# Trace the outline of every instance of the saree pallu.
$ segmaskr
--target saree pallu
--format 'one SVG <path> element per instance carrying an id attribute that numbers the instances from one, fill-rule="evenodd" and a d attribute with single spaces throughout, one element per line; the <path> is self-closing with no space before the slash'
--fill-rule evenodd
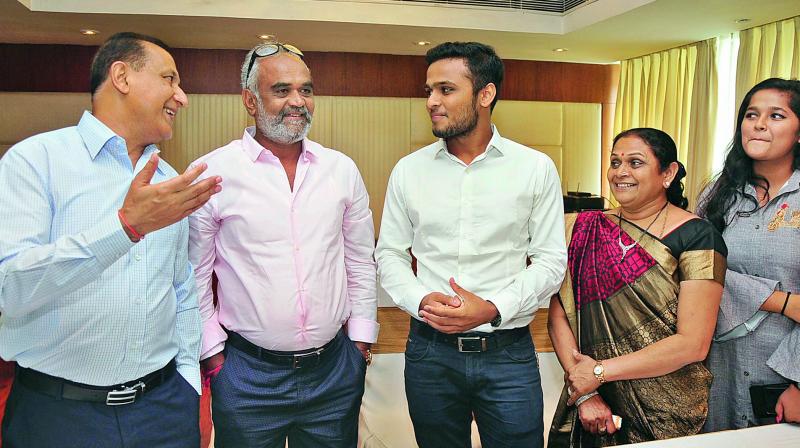
<path id="1" fill-rule="evenodd" d="M 634 352 L 676 333 L 679 284 L 681 280 L 724 277 L 724 257 L 712 249 L 692 248 L 676 259 L 671 248 L 634 225 L 623 220 L 621 228 L 602 212 L 585 212 L 567 219 L 568 270 L 560 292 L 560 299 L 581 352 L 595 359 L 603 360 Z M 712 375 L 701 362 L 695 362 L 667 375 L 652 378 L 609 382 L 599 387 L 598 391 L 613 413 L 622 417 L 622 428 L 612 435 L 596 436 L 582 429 L 575 405 L 568 407 L 566 385 L 562 391 L 549 436 L 548 447 L 568 447 L 607 446 L 698 434 L 705 421 Z M 623 259 L 618 237 L 626 246 L 634 242 L 633 237 L 640 240 Z M 692 239 L 682 235 L 681 241 Z"/>

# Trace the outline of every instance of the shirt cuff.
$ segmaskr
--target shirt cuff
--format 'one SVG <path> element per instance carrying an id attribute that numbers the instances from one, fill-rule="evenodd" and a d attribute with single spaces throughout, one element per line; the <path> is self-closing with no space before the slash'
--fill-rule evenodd
<path id="1" fill-rule="evenodd" d="M 201 378 L 199 365 L 187 365 L 177 365 L 177 371 L 186 382 L 194 388 L 198 395 L 201 395 Z"/>
<path id="2" fill-rule="evenodd" d="M 351 317 L 347 323 L 347 333 L 349 338 L 353 341 L 365 342 L 371 344 L 377 342 L 378 334 L 380 325 L 376 321 L 363 318 L 355 318 Z"/>
<path id="3" fill-rule="evenodd" d="M 409 308 L 405 310 L 414 317 L 421 321 L 419 315 L 419 311 L 420 305 L 426 295 L 427 295 L 435 291 L 430 290 L 419 284 L 411 286 L 405 302 Z"/>
<path id="4" fill-rule="evenodd" d="M 96 226 L 84 232 L 84 236 L 88 248 L 97 258 L 100 264 L 104 266 L 110 265 L 125 254 L 133 247 L 135 243 L 131 241 L 125 232 L 119 220 L 118 216 L 115 214 L 101 222 Z"/>
<path id="5" fill-rule="evenodd" d="M 497 309 L 502 320 L 501 325 L 497 328 L 503 328 L 513 319 L 514 319 L 519 312 L 520 308 L 519 300 L 511 291 L 501 291 L 493 297 L 485 299 L 492 302 Z"/>
<path id="6" fill-rule="evenodd" d="M 203 322 L 202 342 L 200 360 L 206 359 L 222 351 L 224 347 L 224 343 L 227 339 L 227 335 L 216 318 L 216 311 L 210 320 Z"/>

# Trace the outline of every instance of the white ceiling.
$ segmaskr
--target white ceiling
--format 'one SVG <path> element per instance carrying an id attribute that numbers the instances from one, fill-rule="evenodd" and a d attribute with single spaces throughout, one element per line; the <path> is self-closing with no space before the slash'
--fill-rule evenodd
<path id="1" fill-rule="evenodd" d="M 97 45 L 114 32 L 133 31 L 155 35 L 174 47 L 248 49 L 258 42 L 257 34 L 275 34 L 282 42 L 290 42 L 307 51 L 341 51 L 411 55 L 424 53 L 427 48 L 414 45 L 415 41 L 423 40 L 435 43 L 453 40 L 474 40 L 494 45 L 501 57 L 511 59 L 609 63 L 709 38 L 800 14 L 800 0 L 594 0 L 563 15 L 502 9 L 402 3 L 389 0 L 104 0 L 0 0 L 0 43 L 47 43 Z M 101 30 L 98 36 L 83 36 L 77 32 L 81 27 Z M 556 53 L 553 48 L 569 48 L 568 52 Z M 743 17 L 750 21 L 736 24 Z"/>

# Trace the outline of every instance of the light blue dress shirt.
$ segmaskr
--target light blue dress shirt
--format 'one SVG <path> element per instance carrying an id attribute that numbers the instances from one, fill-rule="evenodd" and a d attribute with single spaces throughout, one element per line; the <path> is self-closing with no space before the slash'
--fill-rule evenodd
<path id="1" fill-rule="evenodd" d="M 13 146 L 0 161 L 0 209 L 3 215 L 0 236 L 0 356 L 28 368 L 84 384 L 106 386 L 134 380 L 162 367 L 175 357 L 179 374 L 200 393 L 199 357 L 201 328 L 194 277 L 187 253 L 188 223 L 186 219 L 147 235 L 145 239 L 135 244 L 130 241 L 116 216 L 134 176 L 143 168 L 152 153 L 159 151 L 150 144 L 133 168 L 123 139 L 87 111 L 76 126 L 36 135 Z M 151 182 L 158 183 L 178 175 L 163 159 Z"/>

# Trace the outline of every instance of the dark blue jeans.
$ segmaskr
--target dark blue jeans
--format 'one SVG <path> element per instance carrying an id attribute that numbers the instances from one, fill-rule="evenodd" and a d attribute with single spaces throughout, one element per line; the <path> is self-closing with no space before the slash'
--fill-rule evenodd
<path id="1" fill-rule="evenodd" d="M 323 447 L 349 448 L 357 446 L 358 418 L 365 383 L 366 363 L 353 342 L 340 330 L 329 348 L 331 352 L 315 367 L 297 369 L 260 360 L 227 345 L 225 361 L 221 370 L 211 383 L 212 397 L 212 414 L 215 431 L 215 447 L 220 448 L 284 448 L 287 438 L 291 448 L 304 447 L 312 448 Z"/>
<path id="2" fill-rule="evenodd" d="M 56 399 L 31 390 L 15 380 L 8 400 L 3 425 L 2 443 L 4 448 L 50 448 L 55 447 L 96 448 L 136 447 L 197 448 L 200 444 L 199 421 L 199 396 L 193 387 L 187 383 L 179 373 L 175 372 L 166 382 L 146 393 L 134 403 L 120 406 L 108 406 L 102 403 Z"/>
<path id="3" fill-rule="evenodd" d="M 431 339 L 420 336 L 412 324 L 405 355 L 405 384 L 408 403 L 418 445 L 422 448 L 471 448 L 470 431 L 473 415 L 477 424 L 483 448 L 513 447 L 536 448 L 543 446 L 543 400 L 538 362 L 530 334 L 503 348 L 480 353 L 460 353 L 455 346 L 437 340 L 437 334 Z"/>

